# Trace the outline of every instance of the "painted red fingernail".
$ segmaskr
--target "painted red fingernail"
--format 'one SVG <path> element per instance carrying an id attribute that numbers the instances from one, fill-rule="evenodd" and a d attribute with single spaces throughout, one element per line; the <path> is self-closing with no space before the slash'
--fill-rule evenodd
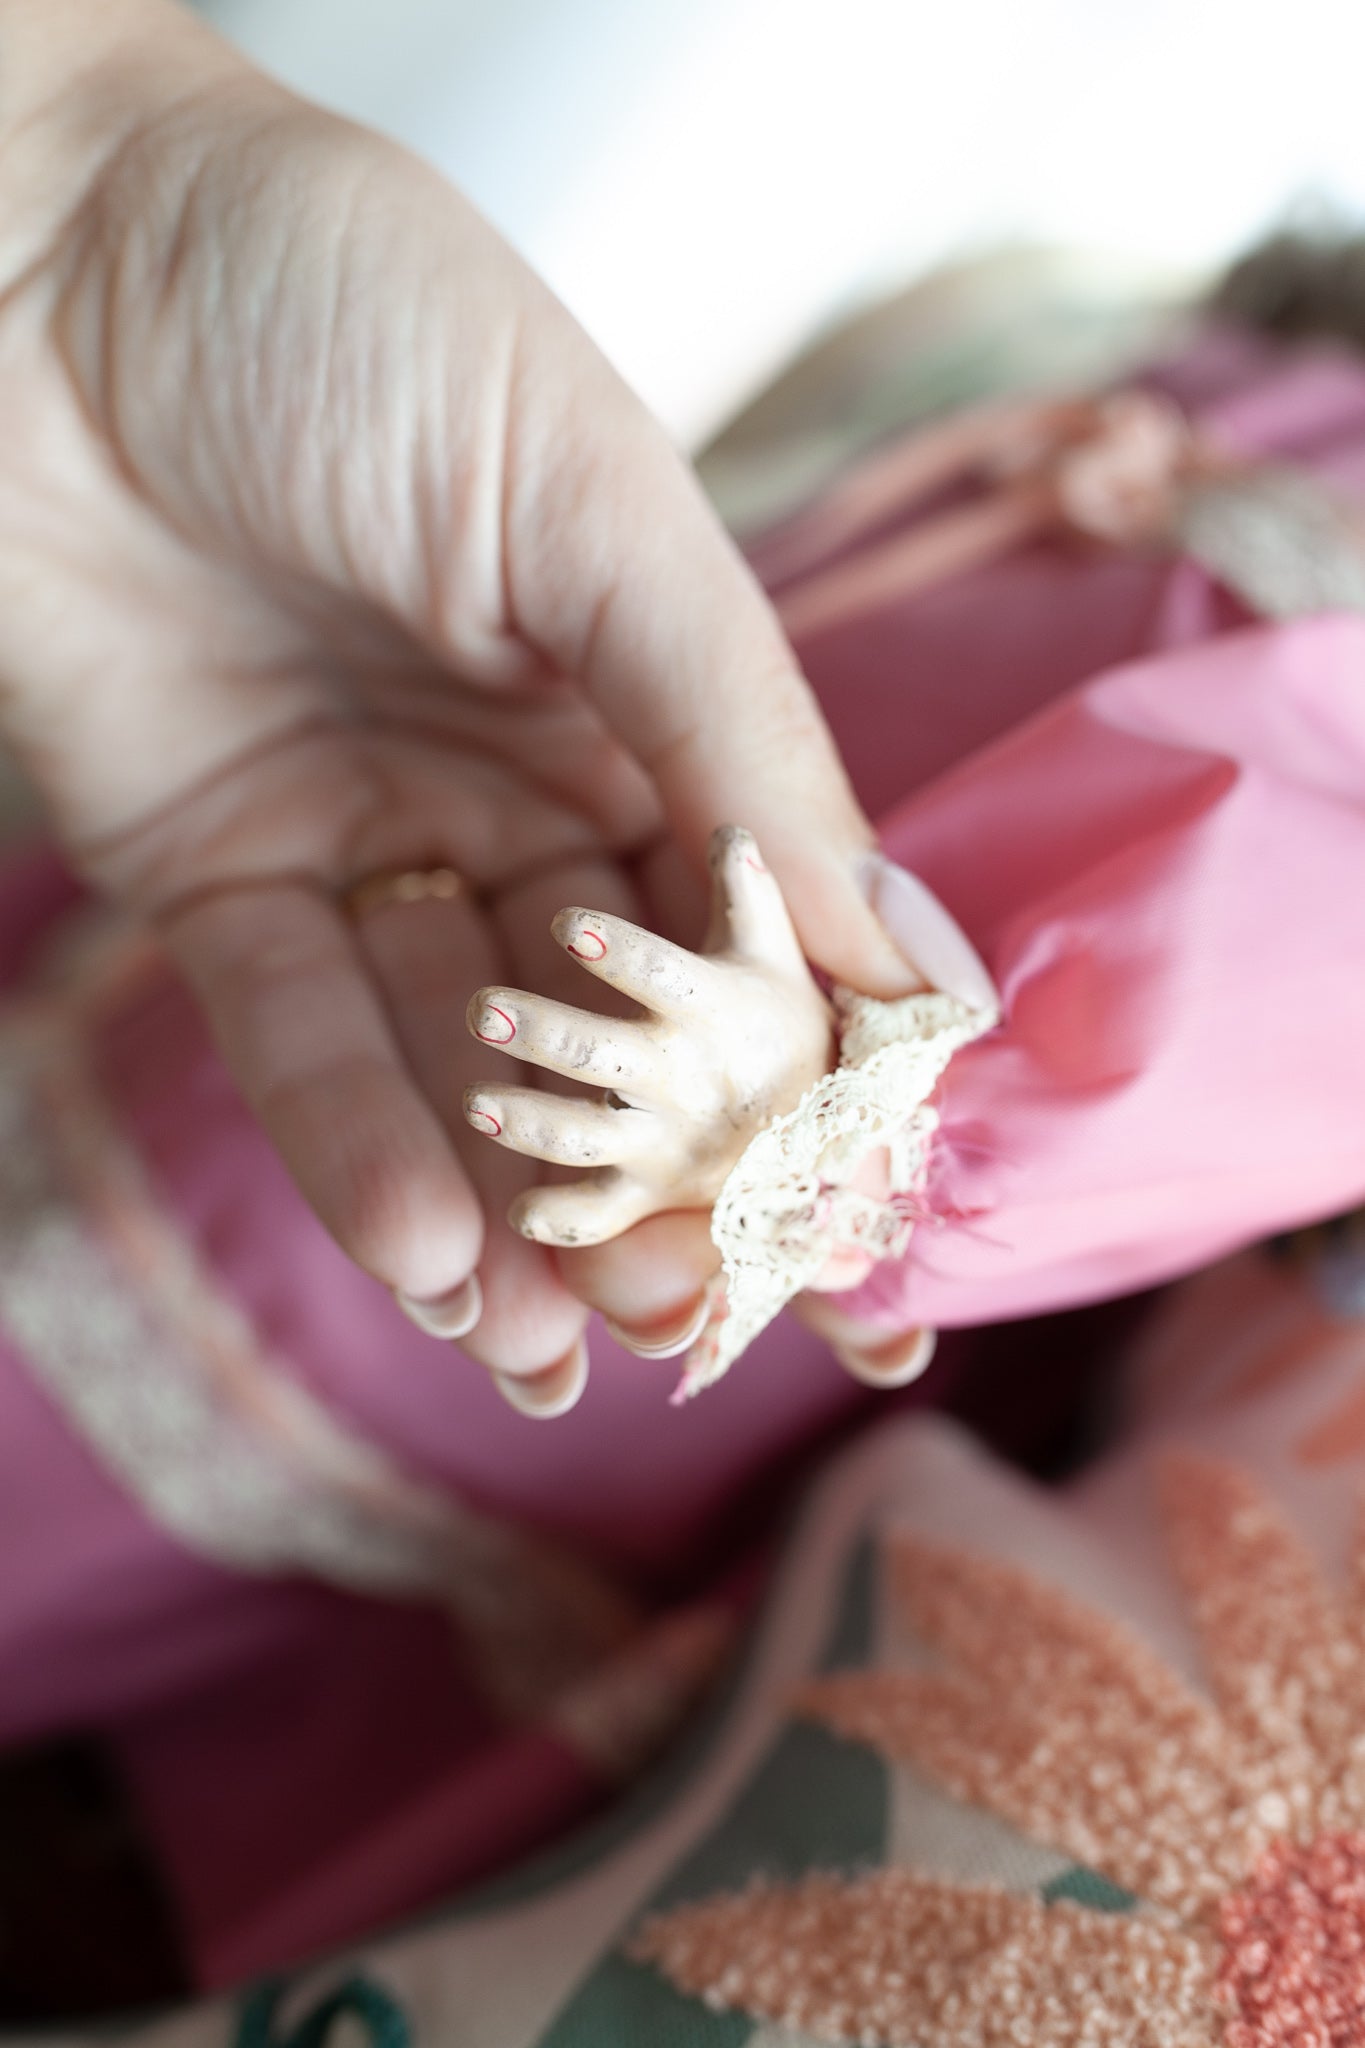
<path id="1" fill-rule="evenodd" d="M 500 1136 L 503 1128 L 502 1124 L 492 1113 L 480 1108 L 471 1108 L 466 1111 L 467 1121 L 475 1128 L 491 1135 Z"/>
<path id="2" fill-rule="evenodd" d="M 517 1029 L 515 1021 L 506 1011 L 495 1005 L 487 1005 L 480 1020 L 480 1025 L 476 1035 L 485 1042 L 496 1044 L 506 1044 L 516 1037 Z M 504 1032 L 487 1028 L 491 1019 L 497 1017 L 506 1028 Z"/>
<path id="3" fill-rule="evenodd" d="M 575 957 L 590 961 L 597 961 L 603 958 L 607 950 L 607 946 L 604 936 L 594 931 L 584 929 L 579 934 L 580 941 L 590 942 L 596 950 L 582 950 L 579 944 L 570 943 L 566 950 Z"/>

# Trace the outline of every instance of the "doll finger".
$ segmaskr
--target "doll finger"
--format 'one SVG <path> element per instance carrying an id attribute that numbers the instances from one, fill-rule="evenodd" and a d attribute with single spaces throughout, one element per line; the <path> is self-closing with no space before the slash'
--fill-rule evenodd
<path id="1" fill-rule="evenodd" d="M 619 1236 L 595 1245 L 561 1249 L 554 1254 L 558 1270 L 575 1296 L 604 1313 L 621 1343 L 645 1356 L 669 1356 L 686 1347 L 705 1312 L 704 1290 L 718 1262 L 705 1211 L 678 1211 L 664 1216 L 649 1215 Z M 499 925 L 518 974 L 548 994 L 572 996 L 578 985 L 578 965 L 550 936 L 554 914 L 567 885 L 591 903 L 612 906 L 608 914 L 627 924 L 659 915 L 657 903 L 645 910 L 634 886 L 617 866 L 600 861 L 523 885 L 500 906 Z M 701 899 L 689 893 L 694 879 L 688 869 L 669 872 L 665 895 L 675 904 L 681 891 L 686 916 Z M 627 1110 L 615 1113 L 639 1119 L 643 1130 L 645 1112 Z M 603 1000 L 617 1000 L 617 992 L 607 983 Z M 566 1085 L 549 1076 L 545 1085 L 551 1090 Z M 693 929 L 699 933 L 700 919 L 693 917 Z"/>
<path id="2" fill-rule="evenodd" d="M 713 886 L 712 935 L 708 949 L 727 950 L 787 973 L 806 973 L 805 962 L 780 887 L 765 862 L 753 834 L 738 826 L 722 826 L 713 834 L 707 851 Z"/>
<path id="3" fill-rule="evenodd" d="M 589 972 L 650 1012 L 673 1019 L 684 1019 L 700 998 L 720 998 L 724 980 L 709 963 L 698 956 L 622 918 L 575 907 L 560 911 L 550 927 L 559 946 Z"/>
<path id="4" fill-rule="evenodd" d="M 647 1188 L 615 1169 L 607 1169 L 600 1179 L 529 1189 L 516 1198 L 508 1215 L 514 1229 L 538 1244 L 559 1247 L 600 1244 L 621 1234 L 652 1211 L 655 1198 Z"/>
<path id="5" fill-rule="evenodd" d="M 467 1026 L 474 1039 L 564 1078 L 631 1096 L 658 1097 L 670 1091 L 664 1061 L 640 1024 L 627 1020 L 611 1019 L 523 991 L 494 986 L 480 989 L 468 1003 Z"/>
<path id="6" fill-rule="evenodd" d="M 496 911 L 498 929 L 514 971 L 525 986 L 571 1006 L 583 993 L 580 964 L 568 955 L 553 930 L 566 901 L 576 897 L 602 906 L 601 915 L 637 927 L 645 917 L 644 906 L 631 880 L 616 862 L 600 854 L 561 864 L 552 872 L 533 875 L 498 896 Z M 600 1001 L 603 1015 L 631 1018 L 635 1007 L 604 980 Z M 544 1085 L 558 1085 L 547 1076 Z"/>
<path id="7" fill-rule="evenodd" d="M 623 1105 L 619 1107 L 552 1094 L 536 1088 L 499 1088 L 476 1084 L 465 1090 L 464 1116 L 472 1129 L 529 1158 L 583 1169 L 624 1164 L 648 1155 L 660 1140 L 658 1119 L 652 1112 Z"/>

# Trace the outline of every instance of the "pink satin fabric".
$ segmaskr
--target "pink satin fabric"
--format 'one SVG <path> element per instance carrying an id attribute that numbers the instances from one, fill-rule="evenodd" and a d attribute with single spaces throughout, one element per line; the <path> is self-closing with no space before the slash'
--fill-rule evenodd
<path id="1" fill-rule="evenodd" d="M 981 951 L 1002 990 L 1004 1027 L 956 1059 L 940 1096 L 944 1123 L 929 1193 L 939 1221 L 919 1232 L 900 1267 L 884 1267 L 841 1306 L 881 1326 L 974 1323 L 1131 1290 L 1177 1274 L 1255 1236 L 1351 1205 L 1365 1195 L 1365 1093 L 1358 1060 L 1365 1009 L 1365 620 L 1343 618 L 1256 625 L 1191 562 L 1091 555 L 1057 544 L 1033 548 L 928 594 L 839 621 L 802 649 L 862 789 L 885 769 L 893 690 L 900 690 L 905 751 L 920 756 L 926 786 L 881 811 L 883 847 L 931 885 Z M 1291 457 L 1342 488 L 1365 494 L 1365 380 L 1357 363 L 1329 356 L 1273 362 L 1257 344 L 1226 336 L 1164 379 L 1218 441 L 1238 452 Z M 1019 723 L 988 724 L 1007 705 Z"/>
<path id="2" fill-rule="evenodd" d="M 1337 618 L 1267 629 L 1189 562 L 1057 544 L 1031 545 L 940 587 L 829 622 L 800 648 L 887 851 L 928 880 L 986 956 L 1006 999 L 1005 1025 L 953 1065 L 931 1195 L 941 1220 L 847 1304 L 877 1325 L 973 1323 L 1148 1285 L 1252 1236 L 1347 1205 L 1365 1192 L 1365 622 Z M 601 1794 L 582 1758 L 548 1735 L 498 1720 L 446 1618 L 434 1612 L 221 1568 L 160 1531 L 39 1390 L 13 1337 L 0 1332 L 0 1741 L 95 1725 L 116 1745 L 171 1876 L 198 1976 L 219 1983 L 406 1911 L 522 1850 Z M 674 1369 L 633 1360 L 595 1332 L 592 1381 L 581 1409 L 550 1427 L 514 1415 L 459 1352 L 421 1336 L 324 1238 L 241 1106 L 182 995 L 162 985 L 117 1015 L 97 1047 L 101 1087 L 142 1161 L 158 1203 L 284 1369 L 419 1478 L 564 1541 L 649 1600 L 718 1565 L 732 1517 L 781 1462 L 875 1405 L 800 1327 L 784 1319 L 719 1387 L 681 1412 L 667 1406 Z M 1227 335 L 1210 339 L 1159 378 L 1205 426 L 1245 452 L 1287 454 L 1365 496 L 1365 367 L 1329 353 L 1294 357 Z M 10 974 L 70 891 L 43 859 L 0 880 L 0 970 Z M 804 574 L 816 573 L 847 546 L 817 507 L 803 521 Z M 754 550 L 778 576 L 783 535 Z"/>
<path id="3" fill-rule="evenodd" d="M 856 1300 L 878 1322 L 970 1323 L 1125 1291 L 1167 1278 L 1254 1236 L 1350 1206 L 1365 1195 L 1365 759 L 1365 619 L 1327 619 L 1234 633 L 1218 644 L 1114 668 L 892 815 L 885 845 L 933 885 L 979 943 L 1003 994 L 1004 1029 L 963 1053 L 947 1077 L 930 1203 L 942 1220 L 919 1233 L 900 1269 L 880 1269 Z"/>

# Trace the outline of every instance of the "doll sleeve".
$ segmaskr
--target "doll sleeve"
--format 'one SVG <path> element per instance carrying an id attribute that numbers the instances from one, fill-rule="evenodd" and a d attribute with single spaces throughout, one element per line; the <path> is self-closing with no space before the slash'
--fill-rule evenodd
<path id="1" fill-rule="evenodd" d="M 1350 1207 L 1365 1197 L 1365 620 L 1335 616 L 1237 632 L 1213 644 L 1114 667 L 966 762 L 883 820 L 884 850 L 934 889 L 985 957 L 1002 995 L 1004 1023 L 955 1057 L 943 1084 L 925 1208 L 904 1258 L 880 1267 L 838 1306 L 876 1328 L 963 1324 L 1038 1312 L 1153 1285 L 1257 1237 Z"/>

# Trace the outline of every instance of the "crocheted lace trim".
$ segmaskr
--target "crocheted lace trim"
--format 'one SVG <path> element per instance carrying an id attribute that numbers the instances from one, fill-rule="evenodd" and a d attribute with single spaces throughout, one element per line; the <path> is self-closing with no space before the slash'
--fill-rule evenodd
<path id="1" fill-rule="evenodd" d="M 839 1067 L 808 1091 L 797 1106 L 759 1131 L 733 1167 L 712 1209 L 712 1236 L 722 1256 L 722 1271 L 712 1292 L 712 1316 L 687 1356 L 676 1399 L 685 1400 L 717 1380 L 793 1297 L 811 1284 L 835 1253 L 862 1252 L 879 1261 L 903 1256 L 915 1225 L 909 1199 L 922 1188 L 938 1116 L 930 1100 L 955 1051 L 996 1025 L 998 1012 L 971 1008 L 956 997 L 932 991 L 884 1003 L 836 989 L 840 1042 Z M 868 1156 L 883 1147 L 890 1157 L 890 1199 L 875 1199 L 850 1185 Z"/>

